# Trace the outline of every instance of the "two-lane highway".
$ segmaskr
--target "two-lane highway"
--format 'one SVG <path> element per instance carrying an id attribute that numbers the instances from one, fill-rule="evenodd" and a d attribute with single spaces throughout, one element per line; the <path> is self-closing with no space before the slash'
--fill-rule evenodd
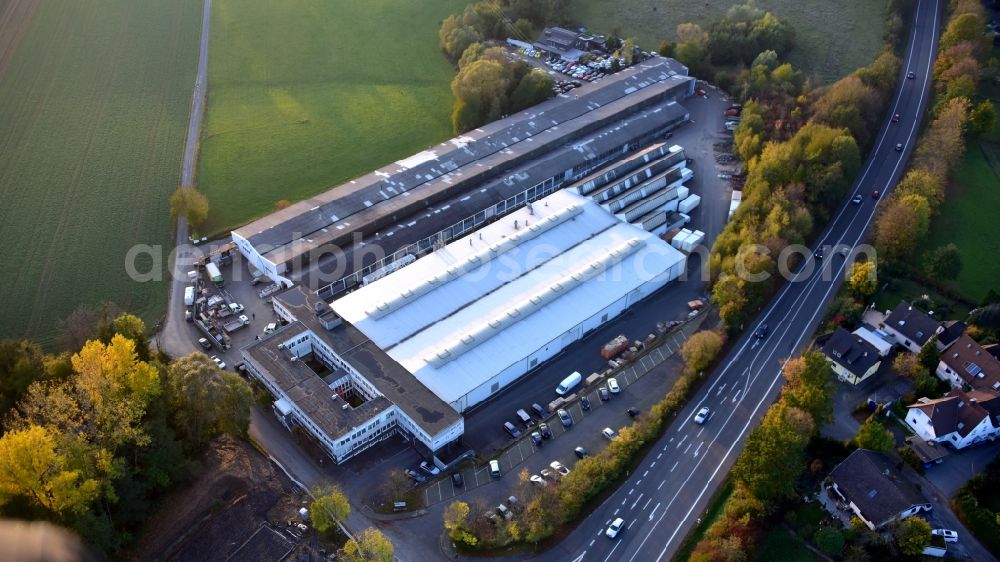
<path id="1" fill-rule="evenodd" d="M 864 240 L 879 205 L 899 179 L 916 140 L 928 101 L 941 11 L 940 0 L 919 0 L 894 99 L 875 145 L 853 189 L 816 244 L 824 249 L 824 259 L 811 259 L 782 288 L 725 359 L 723 365 L 676 420 L 627 482 L 558 546 L 538 557 L 545 560 L 645 561 L 670 559 L 732 467 L 749 432 L 757 425 L 781 388 L 781 364 L 804 347 L 841 283 L 849 260 L 838 249 L 856 249 Z M 605 538 L 602 531 L 617 517 L 625 519 L 624 531 L 615 540 Z M 693 424 L 692 417 L 701 407 L 708 407 L 713 414 L 704 425 Z M 762 339 L 753 335 L 757 328 L 766 325 L 770 330 Z M 850 201 L 857 194 L 861 195 L 860 204 Z M 892 120 L 894 114 L 901 115 L 897 123 Z"/>

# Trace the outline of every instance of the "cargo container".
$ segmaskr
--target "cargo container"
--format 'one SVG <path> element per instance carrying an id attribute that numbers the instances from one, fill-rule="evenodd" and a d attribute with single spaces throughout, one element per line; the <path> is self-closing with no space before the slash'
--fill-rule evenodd
<path id="1" fill-rule="evenodd" d="M 678 207 L 678 211 L 684 213 L 688 213 L 699 205 L 701 200 L 701 196 L 693 194 L 680 201 Z"/>
<path id="2" fill-rule="evenodd" d="M 224 283 L 224 279 L 217 265 L 212 262 L 206 263 L 206 272 L 211 281 L 218 286 L 222 286 Z"/>
<path id="3" fill-rule="evenodd" d="M 603 359 L 611 359 L 617 356 L 628 347 L 629 343 L 628 338 L 624 335 L 620 335 L 607 342 L 601 349 L 600 353 Z"/>

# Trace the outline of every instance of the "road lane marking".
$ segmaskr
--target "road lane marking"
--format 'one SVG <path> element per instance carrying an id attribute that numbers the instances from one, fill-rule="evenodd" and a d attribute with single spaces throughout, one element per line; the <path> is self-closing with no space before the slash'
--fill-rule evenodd
<path id="1" fill-rule="evenodd" d="M 627 495 L 631 496 L 633 493 L 635 488 L 634 487 L 630 489 Z"/>
<path id="2" fill-rule="evenodd" d="M 597 539 L 592 539 L 589 544 L 588 547 L 592 547 L 594 544 L 596 540 Z"/>
<path id="3" fill-rule="evenodd" d="M 643 475 L 644 479 L 648 474 L 649 470 L 647 469 L 648 470 L 644 471 Z"/>
<path id="4" fill-rule="evenodd" d="M 694 457 L 697 457 L 699 454 L 701 448 L 704 443 L 704 441 L 700 442 L 694 453 Z"/>
<path id="5" fill-rule="evenodd" d="M 629 529 L 632 527 L 637 520 L 633 519 L 629 524 L 627 527 Z"/>
<path id="6" fill-rule="evenodd" d="M 679 461 L 676 461 L 672 468 L 671 467 L 670 472 L 672 472 L 676 469 L 679 464 Z"/>
<path id="7" fill-rule="evenodd" d="M 613 517 L 617 516 L 620 510 L 620 508 L 618 508 L 614 511 L 613 516 Z"/>
<path id="8" fill-rule="evenodd" d="M 633 503 L 630 509 L 634 510 L 636 506 L 641 500 L 643 496 L 643 493 L 640 493 L 640 494 L 637 498 Z"/>
<path id="9" fill-rule="evenodd" d="M 656 461 L 652 461 L 650 465 L 650 469 L 651 468 L 655 467 L 656 463 Z"/>
<path id="10" fill-rule="evenodd" d="M 664 480 L 658 485 L 657 490 L 659 491 L 661 487 L 665 484 L 666 480 Z"/>
<path id="11" fill-rule="evenodd" d="M 656 457 L 658 461 L 661 458 L 663 453 L 661 452 L 662 453 L 658 453 L 657 457 Z"/>
<path id="12" fill-rule="evenodd" d="M 700 437 L 705 430 L 705 428 L 703 425 L 697 434 L 696 437 Z"/>
<path id="13" fill-rule="evenodd" d="M 649 521 L 653 521 L 654 515 L 662 503 L 658 502 L 651 512 L 649 516 Z"/>
<path id="14" fill-rule="evenodd" d="M 680 446 L 682 446 L 688 437 L 688 435 L 685 435 L 677 445 L 676 448 L 680 448 Z"/>
<path id="15" fill-rule="evenodd" d="M 647 509 L 653 498 L 651 496 L 644 505 L 642 509 L 644 511 Z"/>
<path id="16" fill-rule="evenodd" d="M 685 448 L 684 453 L 685 454 L 687 454 L 688 453 L 690 449 L 693 444 L 694 443 L 689 443 L 687 447 Z"/>

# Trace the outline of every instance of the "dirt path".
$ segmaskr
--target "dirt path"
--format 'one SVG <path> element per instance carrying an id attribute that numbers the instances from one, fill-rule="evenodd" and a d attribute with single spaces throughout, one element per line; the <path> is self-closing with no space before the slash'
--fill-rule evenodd
<path id="1" fill-rule="evenodd" d="M 172 356 L 182 356 L 195 350 L 195 346 L 185 332 L 184 327 L 183 308 L 176 303 L 182 302 L 185 283 L 183 275 L 194 256 L 189 243 L 189 230 L 184 217 L 178 217 L 175 241 L 176 254 L 169 265 L 168 274 L 172 274 L 165 323 L 156 343 L 162 351 Z M 193 184 L 200 141 L 200 131 L 204 114 L 207 84 L 208 47 L 209 41 L 212 0 L 205 0 L 204 4 L 198 66 L 185 147 L 180 184 L 184 186 Z"/>

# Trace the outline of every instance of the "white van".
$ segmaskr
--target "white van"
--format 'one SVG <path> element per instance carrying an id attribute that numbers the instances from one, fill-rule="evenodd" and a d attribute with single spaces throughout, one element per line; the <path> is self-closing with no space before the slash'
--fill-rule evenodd
<path id="1" fill-rule="evenodd" d="M 564 379 L 559 385 L 556 390 L 556 393 L 561 396 L 565 395 L 571 390 L 577 386 L 582 382 L 582 375 L 578 372 L 574 372 Z"/>
<path id="2" fill-rule="evenodd" d="M 191 306 L 194 304 L 195 288 L 192 286 L 187 286 L 185 289 L 184 298 L 184 302 L 186 306 Z"/>
<path id="3" fill-rule="evenodd" d="M 489 468 L 491 477 L 496 478 L 501 477 L 501 471 L 500 466 L 498 461 L 494 459 L 489 461 Z"/>

